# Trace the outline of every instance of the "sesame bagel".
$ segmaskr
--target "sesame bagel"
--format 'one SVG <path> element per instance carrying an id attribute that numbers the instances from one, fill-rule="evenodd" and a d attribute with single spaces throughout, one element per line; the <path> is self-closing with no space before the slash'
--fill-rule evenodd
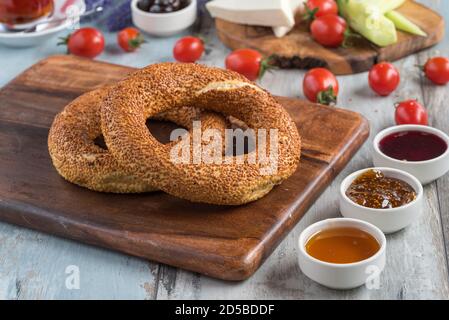
<path id="1" fill-rule="evenodd" d="M 100 120 L 100 104 L 107 94 L 111 87 L 102 87 L 81 96 L 68 105 L 61 113 L 57 115 L 51 127 L 48 138 L 48 148 L 53 163 L 59 174 L 67 180 L 77 185 L 101 192 L 127 193 L 151 192 L 159 189 L 153 181 L 139 179 L 127 166 L 121 166 L 108 150 L 96 144 L 95 140 L 102 136 Z M 155 116 L 156 119 L 171 121 L 186 128 L 192 128 L 192 121 L 201 119 L 203 125 L 221 130 L 226 128 L 227 122 L 222 116 L 211 112 L 202 112 L 195 108 L 181 107 Z"/>
<path id="2" fill-rule="evenodd" d="M 300 137 L 295 124 L 281 105 L 267 92 L 237 73 L 226 70 L 196 64 L 162 63 L 150 66 L 138 71 L 119 83 L 103 102 L 101 110 L 101 122 L 106 144 L 119 163 L 141 180 L 151 184 L 156 184 L 162 190 L 172 195 L 195 202 L 200 202 L 223 205 L 238 205 L 256 200 L 264 196 L 275 186 L 290 176 L 297 168 L 299 162 L 301 145 Z M 145 119 L 161 112 L 184 105 L 195 106 L 237 118 L 245 123 L 258 134 L 268 131 L 277 133 L 268 139 L 266 149 L 257 148 L 245 155 L 225 157 L 222 163 L 175 163 L 170 155 L 170 146 L 159 143 L 148 131 L 145 125 Z M 252 163 L 246 160 L 257 154 L 257 157 L 273 147 L 277 152 L 275 159 L 278 168 L 273 172 L 264 172 L 267 166 L 261 162 Z"/>

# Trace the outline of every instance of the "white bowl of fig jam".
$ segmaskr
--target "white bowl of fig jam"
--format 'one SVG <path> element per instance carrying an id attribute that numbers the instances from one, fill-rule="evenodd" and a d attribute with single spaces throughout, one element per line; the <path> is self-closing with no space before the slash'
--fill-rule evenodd
<path id="1" fill-rule="evenodd" d="M 449 136 L 442 131 L 432 127 L 420 125 L 401 125 L 388 128 L 378 133 L 374 139 L 373 162 L 375 166 L 391 167 L 406 171 L 417 177 L 422 184 L 427 184 L 439 178 L 449 171 Z"/>
<path id="2" fill-rule="evenodd" d="M 401 230 L 417 220 L 422 211 L 423 201 L 423 188 L 419 180 L 409 173 L 398 169 L 383 167 L 376 167 L 359 170 L 351 174 L 342 181 L 340 188 L 340 212 L 345 217 L 363 220 L 373 224 L 385 233 L 392 233 Z"/>
<path id="3" fill-rule="evenodd" d="M 380 229 L 369 223 L 360 220 L 347 218 L 336 218 L 319 221 L 306 228 L 301 234 L 298 241 L 299 248 L 298 253 L 298 261 L 301 271 L 309 278 L 327 287 L 335 289 L 352 289 L 365 284 L 369 287 L 374 288 L 386 264 L 386 238 Z"/>

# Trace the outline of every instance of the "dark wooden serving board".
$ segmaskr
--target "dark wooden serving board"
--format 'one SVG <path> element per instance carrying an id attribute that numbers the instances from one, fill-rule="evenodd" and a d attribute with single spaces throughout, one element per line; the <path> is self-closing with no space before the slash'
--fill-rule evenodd
<path id="1" fill-rule="evenodd" d="M 244 48 L 253 48 L 258 50 L 266 56 L 274 56 L 274 60 L 277 65 L 284 68 L 297 68 L 306 69 L 320 66 L 327 67 L 336 74 L 350 74 L 369 70 L 373 64 L 382 61 L 393 61 L 434 45 L 444 38 L 444 21 L 442 17 L 432 10 L 414 1 L 406 1 L 398 10 L 427 33 L 428 37 L 415 36 L 398 30 L 398 40 L 396 44 L 381 48 L 374 45 L 367 40 L 362 38 L 355 41 L 353 47 L 332 49 L 323 47 L 312 39 L 306 23 L 302 22 L 302 14 L 298 14 L 296 18 L 297 24 L 291 32 L 282 38 L 275 38 L 271 28 L 235 24 L 216 18 L 216 27 L 218 36 L 224 44 L 233 49 Z"/>
<path id="2" fill-rule="evenodd" d="M 227 280 L 240 280 L 251 276 L 347 163 L 369 135 L 369 125 L 361 115 L 350 111 L 317 105 L 295 99 L 279 97 L 279 101 L 284 105 L 296 122 L 303 137 L 304 148 L 299 169 L 294 175 L 261 200 L 244 206 L 232 207 L 195 204 L 159 192 L 140 195 L 119 195 L 96 193 L 68 183 L 57 174 L 51 163 L 47 149 L 48 130 L 55 115 L 71 100 L 98 85 L 118 80 L 130 72 L 130 68 L 66 56 L 55 56 L 38 63 L 19 76 L 0 91 L 0 220 L 87 243 L 100 246 Z"/>

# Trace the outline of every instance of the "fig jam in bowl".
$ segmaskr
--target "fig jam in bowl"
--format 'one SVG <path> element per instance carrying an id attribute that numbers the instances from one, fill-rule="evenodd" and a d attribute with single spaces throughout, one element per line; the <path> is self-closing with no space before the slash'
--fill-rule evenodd
<path id="1" fill-rule="evenodd" d="M 353 173 L 344 179 L 340 187 L 340 195 L 339 199 L 340 211 L 344 217 L 358 219 L 368 222 L 376 226 L 385 233 L 392 233 L 401 230 L 417 220 L 422 211 L 423 201 L 423 188 L 419 180 L 411 174 L 404 171 L 392 168 L 382 167 L 371 168 L 363 169 Z"/>
<path id="2" fill-rule="evenodd" d="M 374 165 L 395 168 L 408 172 L 415 176 L 423 184 L 427 184 L 439 178 L 449 171 L 449 136 L 442 131 L 428 126 L 416 125 L 401 125 L 388 128 L 378 133 L 374 139 L 373 144 L 374 144 L 373 161 Z"/>
<path id="3" fill-rule="evenodd" d="M 298 253 L 298 261 L 301 271 L 309 278 L 327 287 L 335 289 L 352 289 L 367 283 L 373 276 L 380 275 L 385 266 L 386 256 L 386 239 L 381 230 L 369 223 L 357 219 L 341 218 L 335 218 L 316 222 L 305 229 L 301 234 L 298 241 L 299 248 Z"/>

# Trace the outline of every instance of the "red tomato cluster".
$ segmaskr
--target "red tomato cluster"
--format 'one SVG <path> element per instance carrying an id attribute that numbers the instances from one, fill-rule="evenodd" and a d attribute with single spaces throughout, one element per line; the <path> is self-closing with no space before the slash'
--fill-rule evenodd
<path id="1" fill-rule="evenodd" d="M 344 40 L 347 28 L 346 21 L 337 15 L 338 11 L 334 0 L 307 0 L 307 8 L 309 15 L 314 19 L 310 28 L 314 39 L 323 45 L 330 47 L 339 47 Z M 313 68 L 306 73 L 303 80 L 303 92 L 309 101 L 325 104 L 331 104 L 336 103 L 339 90 L 339 84 L 334 74 L 325 68 Z M 247 48 L 233 51 L 226 57 L 225 64 L 227 69 L 240 73 L 253 82 L 262 77 L 265 71 L 273 68 L 269 58 L 265 60 L 259 51 Z M 65 38 L 63 43 L 67 45 L 69 53 L 89 58 L 94 58 L 103 52 L 105 45 L 104 35 L 96 28 L 82 28 Z M 381 62 L 372 67 L 368 75 L 368 83 L 372 90 L 381 96 L 387 96 L 396 90 L 400 82 L 400 75 L 398 71 L 391 63 Z M 427 109 L 415 100 L 407 100 L 396 104 L 395 115 L 396 124 L 415 124 L 428 125 Z M 177 61 L 188 63 L 199 61 L 205 50 L 204 43 L 200 38 L 189 36 L 177 41 L 173 49 L 173 56 Z M 425 75 L 429 80 L 438 85 L 446 85 L 449 81 L 449 59 L 444 57 L 435 57 L 428 60 L 422 68 Z M 117 43 L 125 52 L 132 52 L 139 48 L 144 41 L 143 36 L 136 28 L 125 28 L 117 34 Z"/>
<path id="2" fill-rule="evenodd" d="M 74 55 L 93 59 L 104 51 L 105 41 L 103 34 L 97 29 L 90 27 L 86 27 L 77 30 L 62 40 L 59 44 L 67 45 L 68 52 Z M 132 52 L 136 50 L 145 42 L 143 37 L 137 29 L 130 27 L 124 29 L 117 34 L 117 43 L 125 52 Z"/>
<path id="3" fill-rule="evenodd" d="M 387 96 L 396 90 L 400 82 L 400 76 L 399 72 L 391 63 L 381 62 L 381 63 L 374 65 L 371 69 L 368 76 L 368 81 L 372 90 L 381 96 Z M 408 124 L 428 125 L 428 113 L 425 107 L 415 100 L 407 100 L 396 104 L 395 117 L 395 121 L 397 125 Z M 449 59 L 444 57 L 435 57 L 428 59 L 422 69 L 426 77 L 432 82 L 438 85 L 446 85 L 449 81 Z"/>
<path id="4" fill-rule="evenodd" d="M 306 9 L 310 18 L 318 18 L 327 15 L 337 15 L 338 13 L 338 8 L 337 3 L 333 0 L 308 0 L 306 4 Z"/>
<path id="5" fill-rule="evenodd" d="M 333 48 L 340 47 L 344 42 L 347 30 L 347 23 L 342 17 L 338 16 L 338 7 L 335 0 L 308 0 L 305 6 L 307 11 L 306 18 L 308 20 L 312 20 L 310 27 L 311 34 L 313 39 L 320 44 L 326 47 L 331 47 Z"/>

